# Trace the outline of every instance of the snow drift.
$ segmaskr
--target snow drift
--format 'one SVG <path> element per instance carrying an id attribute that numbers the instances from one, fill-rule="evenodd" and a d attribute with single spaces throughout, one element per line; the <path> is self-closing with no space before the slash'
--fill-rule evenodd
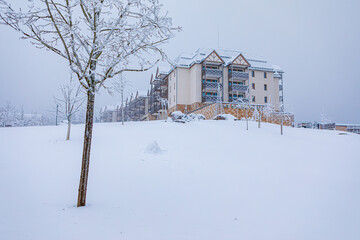
<path id="1" fill-rule="evenodd" d="M 66 126 L 0 129 L 0 240 L 62 240 L 66 239 L 107 240 L 225 240 L 251 239 L 302 240 L 337 239 L 355 240 L 360 239 L 360 154 L 358 150 L 360 143 L 360 136 L 352 134 L 342 135 L 335 131 L 327 131 L 285 128 L 285 135 L 281 137 L 279 126 L 262 123 L 262 129 L 257 129 L 257 123 L 250 122 L 250 131 L 245 130 L 245 121 L 196 121 L 183 124 L 171 122 L 146 122 L 119 124 L 95 124 L 90 170 L 87 207 L 75 208 L 81 163 L 83 125 L 74 125 L 72 141 L 65 141 Z M 150 155 L 145 149 L 156 152 Z"/>

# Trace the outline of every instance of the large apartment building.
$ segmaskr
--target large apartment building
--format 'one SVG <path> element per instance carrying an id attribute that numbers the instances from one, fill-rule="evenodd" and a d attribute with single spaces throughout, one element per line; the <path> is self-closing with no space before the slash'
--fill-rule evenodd
<path id="1" fill-rule="evenodd" d="M 280 67 L 271 64 L 261 58 L 237 51 L 218 49 L 200 49 L 193 53 L 184 53 L 174 60 L 173 66 L 168 72 L 161 72 L 157 69 L 156 74 L 151 76 L 150 83 L 150 88 L 146 95 L 141 95 L 137 94 L 126 100 L 126 104 L 123 106 L 125 115 L 124 120 L 130 121 L 149 120 L 159 119 L 172 112 L 177 111 L 181 111 L 187 113 L 192 112 L 216 102 L 228 105 L 237 103 L 241 98 L 242 102 L 247 102 L 253 107 L 261 107 L 269 105 L 273 106 L 277 111 L 281 111 L 284 99 L 283 88 L 283 72 Z M 103 111 L 104 119 L 111 119 L 117 121 L 121 121 L 121 107 L 115 107 L 116 112 Z"/>
<path id="2" fill-rule="evenodd" d="M 271 104 L 278 110 L 283 102 L 283 72 L 280 67 L 269 64 L 266 60 L 256 58 L 242 52 L 217 49 L 200 49 L 193 53 L 185 53 L 180 55 L 175 61 L 174 67 L 168 72 L 168 103 L 170 112 L 177 110 L 188 111 L 192 111 L 206 104 L 219 101 L 227 103 L 231 103 L 241 99 L 248 101 L 253 105 L 262 106 Z"/>

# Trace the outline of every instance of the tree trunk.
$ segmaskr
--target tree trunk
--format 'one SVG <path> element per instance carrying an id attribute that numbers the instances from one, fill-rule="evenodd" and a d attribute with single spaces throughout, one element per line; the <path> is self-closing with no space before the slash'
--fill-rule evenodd
<path id="1" fill-rule="evenodd" d="M 67 135 L 66 140 L 69 140 L 70 138 L 71 124 L 71 123 L 68 119 L 68 124 Z"/>
<path id="2" fill-rule="evenodd" d="M 78 200 L 77 207 L 81 207 L 86 205 L 86 200 L 87 186 L 89 169 L 90 157 L 91 145 L 93 125 L 94 109 L 95 94 L 93 91 L 89 90 L 87 93 L 87 106 L 86 119 L 84 139 L 83 153 L 82 162 L 80 181 L 78 193 Z"/>

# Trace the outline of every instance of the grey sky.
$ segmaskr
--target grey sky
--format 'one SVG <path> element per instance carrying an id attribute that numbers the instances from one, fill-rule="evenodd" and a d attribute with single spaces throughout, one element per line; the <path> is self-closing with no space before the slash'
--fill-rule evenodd
<path id="1" fill-rule="evenodd" d="M 331 0 L 303 0 L 299 1 L 283 0 L 253 0 L 249 1 L 233 0 L 184 0 L 180 1 L 162 0 L 175 24 L 183 27 L 183 31 L 164 48 L 172 60 L 183 51 L 193 51 L 199 48 L 218 48 L 218 31 L 220 27 L 220 48 L 233 49 L 263 56 L 271 63 L 279 65 L 285 70 L 285 102 L 296 115 L 296 120 L 319 120 L 321 112 L 326 113 L 333 121 L 348 123 L 360 123 L 360 101 L 359 97 L 360 83 L 360 14 L 360 1 L 356 0 L 335 1 Z M 28 42 L 19 39 L 19 35 L 5 26 L 0 26 L 1 41 L 0 48 L 1 55 L 0 64 L 0 104 L 9 101 L 20 108 L 22 104 L 27 112 L 45 112 L 52 103 L 52 96 L 57 93 L 59 84 L 67 80 L 70 74 L 65 61 L 48 52 L 36 49 Z M 129 74 L 128 79 L 132 81 L 134 90 L 146 90 L 149 86 L 150 76 L 155 70 L 149 72 Z M 112 97 L 103 92 L 96 98 L 98 110 L 101 106 L 118 102 L 121 98 L 117 95 Z"/>

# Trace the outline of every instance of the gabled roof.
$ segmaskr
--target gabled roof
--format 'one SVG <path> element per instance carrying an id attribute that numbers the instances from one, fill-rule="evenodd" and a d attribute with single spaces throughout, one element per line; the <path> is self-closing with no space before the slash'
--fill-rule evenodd
<path id="1" fill-rule="evenodd" d="M 233 50 L 221 49 L 199 49 L 193 53 L 183 53 L 178 56 L 173 63 L 174 67 L 170 70 L 170 72 L 177 67 L 188 68 L 192 67 L 194 64 L 201 63 L 211 54 L 215 51 L 220 58 L 224 61 L 226 66 L 230 64 L 241 54 L 244 58 L 250 65 L 249 69 L 265 71 L 270 71 L 274 72 L 277 71 L 272 64 L 268 63 L 269 62 L 262 57 L 253 55 L 243 52 Z"/>
<path id="2" fill-rule="evenodd" d="M 245 58 L 241 52 L 231 63 L 231 64 L 236 65 L 246 66 L 248 67 L 252 66 L 250 64 Z"/>
<path id="3" fill-rule="evenodd" d="M 204 63 L 204 61 L 209 62 L 220 63 L 224 64 L 225 62 L 223 60 L 215 50 L 211 52 L 203 61 Z"/>

